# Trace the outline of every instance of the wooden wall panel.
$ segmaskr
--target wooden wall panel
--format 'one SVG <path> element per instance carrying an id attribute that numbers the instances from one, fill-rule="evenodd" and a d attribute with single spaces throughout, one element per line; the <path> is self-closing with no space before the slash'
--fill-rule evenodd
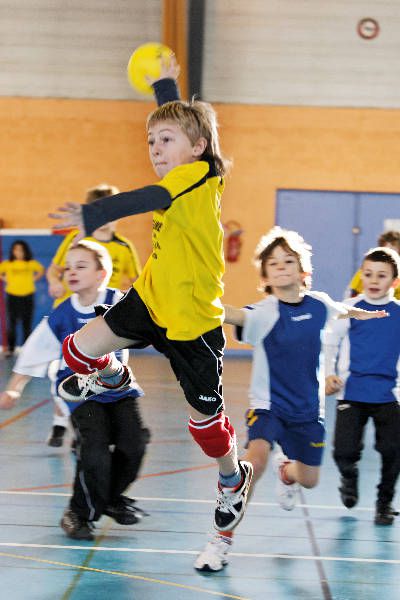
<path id="1" fill-rule="evenodd" d="M 400 25 L 400 13 L 398 0 L 332 0 L 328 1 L 314 0 L 253 0 L 247 3 L 240 0 L 215 0 L 206 4 L 205 46 L 203 96 L 211 101 L 240 103 L 325 106 L 400 107 L 400 37 L 398 33 Z M 357 32 L 357 23 L 366 16 L 375 18 L 380 28 L 379 36 L 370 40 L 362 39 Z"/>
<path id="2" fill-rule="evenodd" d="M 126 75 L 126 68 L 130 55 L 137 46 L 150 41 L 161 41 L 161 0 L 84 0 L 69 0 L 65 2 L 50 0 L 3 0 L 1 4 L 0 34 L 1 38 L 0 57 L 1 62 L 0 79 L 0 95 L 44 97 L 140 99 L 140 95 L 130 88 Z"/>

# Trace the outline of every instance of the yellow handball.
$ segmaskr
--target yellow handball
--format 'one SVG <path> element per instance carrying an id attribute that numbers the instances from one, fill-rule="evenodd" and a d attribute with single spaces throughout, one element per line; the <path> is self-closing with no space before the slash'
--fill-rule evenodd
<path id="1" fill-rule="evenodd" d="M 173 53 L 171 49 L 163 44 L 150 42 L 139 46 L 132 54 L 128 62 L 127 71 L 128 80 L 132 87 L 138 92 L 144 95 L 153 95 L 153 90 L 146 78 L 155 79 L 159 78 L 161 71 L 161 59 L 164 58 L 168 59 Z"/>

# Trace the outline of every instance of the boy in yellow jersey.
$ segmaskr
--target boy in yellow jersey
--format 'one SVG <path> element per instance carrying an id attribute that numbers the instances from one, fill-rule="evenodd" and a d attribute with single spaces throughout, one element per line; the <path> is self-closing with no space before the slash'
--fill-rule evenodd
<path id="1" fill-rule="evenodd" d="M 398 253 L 400 253 L 400 232 L 396 231 L 389 231 L 382 233 L 378 239 L 378 247 L 387 247 L 394 250 Z M 354 297 L 362 293 L 363 293 L 362 272 L 360 268 L 354 275 L 348 287 L 348 290 L 345 296 Z M 394 291 L 394 295 L 395 299 L 400 300 L 400 286 L 397 286 Z"/>
<path id="2" fill-rule="evenodd" d="M 113 270 L 109 286 L 116 289 L 127 289 L 137 278 L 142 270 L 136 249 L 128 239 L 115 231 L 116 222 L 110 222 L 97 229 L 87 239 L 99 243 L 105 247 L 110 254 L 113 266 Z M 47 278 L 49 286 L 49 295 L 55 299 L 54 308 L 71 295 L 63 279 L 66 255 L 74 241 L 78 232 L 74 230 L 65 237 L 58 249 L 47 272 Z M 99 198 L 113 195 L 119 193 L 118 187 L 103 183 L 87 191 L 85 200 L 88 204 Z"/>
<path id="3" fill-rule="evenodd" d="M 239 523 L 244 513 L 253 467 L 245 461 L 238 461 L 235 431 L 224 411 L 222 384 L 222 361 L 225 342 L 222 326 L 224 312 L 220 299 L 223 293 L 222 278 L 224 270 L 223 247 L 223 232 L 220 220 L 220 204 L 224 183 L 223 177 L 227 166 L 220 153 L 216 116 L 211 106 L 202 102 L 185 102 L 175 99 L 161 106 L 148 116 L 147 125 L 150 160 L 160 180 L 158 184 L 97 201 L 89 205 L 68 203 L 52 216 L 62 221 L 61 227 L 76 226 L 84 236 L 108 221 L 153 210 L 153 252 L 133 287 L 115 306 L 64 341 L 63 350 L 65 361 L 76 373 L 59 385 L 59 394 L 66 400 L 81 401 L 105 389 L 124 389 L 131 381 L 130 371 L 117 360 L 113 352 L 119 348 L 152 345 L 168 358 L 190 406 L 189 431 L 206 455 L 216 459 L 220 469 L 214 523 L 218 529 L 232 529 Z M 177 98 L 178 94 L 174 78 L 163 78 L 154 84 L 157 97 L 162 100 Z"/>

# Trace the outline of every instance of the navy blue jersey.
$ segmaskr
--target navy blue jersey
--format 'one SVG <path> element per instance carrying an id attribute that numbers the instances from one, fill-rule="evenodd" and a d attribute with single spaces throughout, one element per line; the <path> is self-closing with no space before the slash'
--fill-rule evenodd
<path id="1" fill-rule="evenodd" d="M 254 346 L 252 374 L 250 393 L 250 408 L 272 409 L 278 416 L 291 421 L 303 422 L 324 416 L 324 388 L 321 384 L 324 379 L 321 336 L 330 317 L 345 312 L 342 304 L 336 303 L 323 293 L 307 291 L 301 301 L 295 304 L 282 302 L 272 295 L 257 303 L 245 308 L 245 321 L 242 333 L 242 341 Z"/>
<path id="2" fill-rule="evenodd" d="M 351 401 L 373 403 L 384 403 L 397 401 L 397 393 L 399 374 L 400 346 L 400 302 L 392 297 L 383 299 L 379 303 L 370 301 L 363 293 L 362 295 L 346 300 L 346 304 L 367 310 L 386 310 L 390 315 L 383 319 L 373 319 L 365 321 L 357 320 L 333 322 L 326 337 L 327 375 L 338 373 L 345 385 L 338 394 L 338 398 Z"/>
<path id="3" fill-rule="evenodd" d="M 87 306 L 81 305 L 76 294 L 74 294 L 64 301 L 39 323 L 26 342 L 14 368 L 14 372 L 41 377 L 46 376 L 49 363 L 58 360 L 53 392 L 55 396 L 58 384 L 74 372 L 66 364 L 62 355 L 62 343 L 68 335 L 80 329 L 96 316 L 94 307 L 98 304 L 104 304 L 113 305 L 119 300 L 122 294 L 117 290 L 108 288 L 98 294 L 95 304 Z M 127 396 L 126 390 L 124 391 L 108 391 L 90 398 L 104 403 L 113 402 Z M 137 385 L 129 391 L 129 395 L 135 397 L 143 395 L 141 388 Z M 116 351 L 117 356 L 122 362 L 127 363 L 128 351 Z M 71 412 L 82 403 L 66 402 Z"/>

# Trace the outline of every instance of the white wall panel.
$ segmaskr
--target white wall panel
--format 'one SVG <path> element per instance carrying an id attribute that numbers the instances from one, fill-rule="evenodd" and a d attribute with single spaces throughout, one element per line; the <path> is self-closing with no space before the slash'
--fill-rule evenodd
<path id="1" fill-rule="evenodd" d="M 322 105 L 372 107 L 400 107 L 400 0 L 283 0 L 215 0 L 207 2 L 206 18 L 203 96 L 211 101 L 297 105 Z M 358 20 L 371 16 L 379 22 L 381 32 L 374 40 L 364 40 L 356 32 Z"/>
<path id="2" fill-rule="evenodd" d="M 148 41 L 159 41 L 161 34 L 161 0 L 0 0 L 0 95 L 23 96 L 94 98 L 131 98 L 139 97 L 129 86 L 126 77 L 126 66 L 132 51 L 139 45 Z"/>
<path id="3" fill-rule="evenodd" d="M 203 96 L 211 101 L 290 105 L 376 107 L 400 107 L 400 0 L 247 0 L 206 0 L 206 17 Z M 161 0 L 0 0 L 0 95 L 130 99 L 139 97 L 129 86 L 126 79 L 126 65 L 131 51 L 143 42 L 161 40 Z M 380 23 L 380 33 L 375 40 L 363 40 L 356 32 L 357 22 L 364 17 L 373 17 Z"/>

